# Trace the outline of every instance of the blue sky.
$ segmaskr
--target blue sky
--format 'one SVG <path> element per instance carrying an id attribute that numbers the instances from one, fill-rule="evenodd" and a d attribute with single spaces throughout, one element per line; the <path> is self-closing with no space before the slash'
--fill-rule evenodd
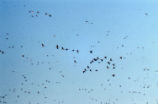
<path id="1" fill-rule="evenodd" d="M 0 1 L 0 29 L 0 50 L 5 52 L 0 54 L 0 104 L 6 102 L 9 104 L 106 104 L 106 102 L 110 104 L 148 104 L 157 104 L 157 84 L 158 80 L 157 65 L 158 60 L 157 56 L 158 46 L 157 38 L 158 30 L 157 12 L 158 8 L 156 5 L 157 1 L 154 0 L 150 1 L 145 0 L 133 1 L 117 0 L 107 1 L 99 1 L 93 0 L 81 1 L 54 1 L 50 0 L 42 1 L 34 1 L 28 0 L 20 1 L 16 0 L 10 1 Z M 105 60 L 99 64 L 98 61 L 91 65 L 89 61 L 96 57 L 102 58 L 106 56 L 113 59 L 112 63 L 115 63 L 117 69 L 113 69 L 109 64 L 110 69 L 106 69 L 107 63 Z M 83 70 L 88 65 L 92 68 L 92 72 L 88 71 L 83 74 Z M 62 47 L 70 49 L 69 51 L 61 50 Z M 80 53 L 72 52 L 73 49 L 78 50 Z M 93 54 L 90 54 L 89 50 L 93 50 Z M 56 49 L 57 44 L 59 45 L 60 49 Z M 123 60 L 120 60 L 120 56 L 122 56 Z M 73 63 L 75 59 L 78 63 Z M 43 43 L 45 47 L 41 47 Z M 98 72 L 94 71 L 98 68 Z M 115 73 L 115 77 L 111 76 Z M 5 95 L 5 99 L 1 97 Z"/>

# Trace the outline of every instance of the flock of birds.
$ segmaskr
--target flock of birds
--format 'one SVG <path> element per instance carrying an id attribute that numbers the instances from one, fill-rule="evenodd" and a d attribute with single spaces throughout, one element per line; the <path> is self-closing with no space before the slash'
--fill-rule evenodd
<path id="1" fill-rule="evenodd" d="M 102 58 L 96 57 L 92 59 L 89 63 L 90 64 L 92 64 L 96 62 L 99 64 L 104 62 L 105 63 L 107 64 L 106 69 L 111 69 L 109 68 L 115 69 L 116 68 L 115 63 L 112 63 L 113 59 L 111 58 L 108 59 L 107 56 L 105 56 Z M 85 69 L 84 68 L 83 72 L 84 74 L 87 70 L 88 71 L 92 72 L 92 70 L 88 64 Z M 99 69 L 95 69 L 96 73 L 98 70 Z M 115 75 L 116 74 L 112 74 L 113 78 Z M 121 61 L 122 60 L 122 56 L 120 56 Z M 91 53 L 91 52 L 90 51 L 90 53 Z M 105 60 L 106 60 L 106 61 L 105 62 Z"/>
<path id="2" fill-rule="evenodd" d="M 79 50 L 78 49 L 74 50 L 76 49 L 72 49 L 72 50 L 68 48 L 64 48 L 63 46 L 59 46 L 57 43 L 56 48 L 56 49 L 60 49 L 64 51 L 69 51 L 69 50 L 73 52 L 79 53 Z"/>
<path id="3" fill-rule="evenodd" d="M 41 11 L 36 10 L 38 11 L 30 10 L 28 12 L 32 18 L 36 17 L 40 17 L 38 16 L 43 13 L 39 12 Z M 52 14 L 46 12 L 44 13 L 43 14 L 44 15 L 50 17 L 52 17 Z"/>
<path id="4" fill-rule="evenodd" d="M 113 59 L 112 58 L 108 58 L 107 56 L 102 57 L 104 58 L 96 57 L 91 60 L 90 59 L 89 65 L 88 65 L 84 68 L 82 72 L 83 72 L 83 74 L 88 71 L 92 72 L 94 70 L 92 69 L 90 65 L 94 63 L 99 63 L 97 64 L 106 63 L 107 64 L 106 69 L 116 69 L 116 65 L 117 64 L 113 63 Z M 75 52 L 79 54 L 80 51 L 77 49 L 72 49 L 66 48 L 62 46 L 59 46 L 57 43 L 56 48 L 57 50 L 68 51 L 70 51 Z M 93 50 L 90 50 L 89 53 L 92 54 L 93 54 Z M 120 56 L 119 59 L 122 60 L 123 60 L 123 56 Z M 96 72 L 100 70 L 99 69 L 95 69 L 94 71 Z M 42 43 L 42 45 L 41 43 L 42 47 L 46 46 Z M 112 74 L 112 77 L 115 77 L 115 74 Z M 75 61 L 74 59 L 74 63 L 77 63 L 76 59 Z"/>
<path id="5" fill-rule="evenodd" d="M 62 84 L 62 80 L 54 81 L 50 80 L 52 79 L 46 79 L 41 82 L 36 82 L 32 79 L 30 79 L 28 74 L 20 74 L 22 81 L 19 83 L 17 88 L 13 86 L 14 87 L 7 89 L 9 90 L 4 93 L 0 93 L 0 104 L 10 104 L 10 98 L 13 102 L 13 104 L 20 104 L 21 103 L 23 99 L 27 99 L 27 96 L 36 97 L 34 98 L 38 98 L 42 101 L 32 101 L 32 99 L 30 99 L 24 104 L 42 104 L 49 103 L 46 101 L 51 99 L 51 104 L 65 104 L 65 101 L 62 99 L 56 99 L 46 94 L 49 89 L 52 85 L 57 85 Z M 103 69 L 95 68 L 94 66 L 100 65 L 104 66 L 104 70 L 114 70 L 111 75 L 111 79 L 112 78 L 116 77 L 116 73 L 113 72 L 120 69 L 116 65 L 120 63 L 115 62 L 115 58 L 110 57 L 106 55 L 101 57 L 102 56 L 93 57 L 86 66 L 83 67 L 81 72 L 83 76 L 87 73 L 90 72 L 98 72 Z M 91 85 L 90 87 L 92 88 L 85 87 L 81 88 L 77 88 L 75 89 L 79 92 L 76 93 L 86 93 L 89 97 L 90 103 L 88 104 L 116 104 L 119 100 L 119 98 L 110 99 L 107 101 L 101 100 L 98 98 L 92 96 L 91 94 L 95 93 L 96 89 L 94 89 Z M 51 62 L 49 61 L 37 60 L 32 58 L 26 54 L 22 53 L 21 54 L 20 56 L 25 63 L 28 63 L 32 66 L 38 66 L 46 64 L 48 71 L 52 71 L 54 67 L 51 67 Z M 62 46 L 58 44 L 55 44 L 53 48 L 57 50 L 57 52 L 62 51 L 70 52 L 79 54 L 83 50 L 76 49 L 72 49 Z M 28 12 L 31 17 L 38 17 L 43 14 L 44 15 L 52 18 L 52 14 L 47 12 L 43 13 L 42 13 L 38 10 L 29 10 Z M 99 88 L 105 91 L 112 86 L 114 86 L 110 78 L 106 80 L 106 84 L 102 83 L 100 84 Z M 140 95 L 146 96 L 146 92 L 131 89 L 126 93 L 133 94 L 142 94 Z M 9 38 L 10 34 L 8 33 L 4 33 L 6 34 L 1 34 L 0 39 L 4 39 L 8 41 L 9 41 Z M 150 89 L 152 85 L 148 84 L 144 84 L 140 87 L 143 89 Z M 57 72 L 59 75 L 64 81 L 65 76 L 64 72 L 61 70 Z M 116 60 L 120 60 L 118 61 L 121 62 L 126 59 L 125 56 L 119 55 Z M 0 55 L 7 55 L 7 49 L 0 49 Z M 117 87 L 121 88 L 121 93 L 125 92 L 122 88 L 125 86 L 121 84 L 120 83 Z M 14 49 L 17 48 L 13 45 L 7 45 L 8 49 Z M 133 79 L 129 76 L 127 77 L 128 81 L 133 81 L 137 82 L 137 80 Z M 42 49 L 46 47 L 45 43 L 41 43 L 38 45 L 42 47 Z M 74 58 L 73 60 L 73 64 L 77 64 L 79 62 L 78 60 Z M 150 72 L 150 68 L 144 68 L 143 71 L 146 72 Z M 93 22 L 89 22 L 88 20 L 83 21 L 87 24 L 94 24 Z M 88 54 L 94 54 L 94 50 L 89 50 Z M 25 48 L 25 45 L 20 44 L 22 45 L 17 46 L 21 48 L 21 49 Z M 106 33 L 106 36 L 109 36 L 111 31 L 108 30 Z M 46 57 L 53 56 L 55 55 L 46 54 Z M 11 70 L 12 73 L 17 73 L 17 71 L 15 70 Z M 123 37 L 123 39 L 127 39 L 128 35 Z M 148 16 L 148 13 L 145 13 L 145 16 Z M 123 48 L 124 46 L 122 43 L 121 47 Z M 148 104 L 148 101 L 146 101 L 145 104 Z M 98 44 L 101 41 L 97 41 Z M 158 104 L 157 100 L 155 104 Z M 55 34 L 53 37 L 56 38 Z M 79 36 L 78 34 L 75 36 Z M 158 82 L 157 85 L 158 87 Z"/>

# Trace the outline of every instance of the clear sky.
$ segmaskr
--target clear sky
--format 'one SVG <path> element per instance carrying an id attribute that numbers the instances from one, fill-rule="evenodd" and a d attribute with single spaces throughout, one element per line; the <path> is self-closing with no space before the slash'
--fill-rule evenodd
<path id="1" fill-rule="evenodd" d="M 157 22 L 158 14 L 157 0 L 100 0 L 101 1 L 93 0 L 78 0 L 74 1 L 70 0 L 65 1 L 51 0 L 1 0 L 0 3 L 0 104 L 81 104 L 158 104 L 158 72 L 157 74 L 158 67 L 158 34 L 158 20 Z M 56 48 L 57 44 L 60 48 Z M 89 62 L 93 59 L 93 63 Z M 95 61 L 94 61 L 97 57 L 99 58 Z"/>

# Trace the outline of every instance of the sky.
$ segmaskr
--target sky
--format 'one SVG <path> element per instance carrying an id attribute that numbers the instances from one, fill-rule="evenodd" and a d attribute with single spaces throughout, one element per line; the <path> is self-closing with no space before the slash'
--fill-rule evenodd
<path id="1" fill-rule="evenodd" d="M 126 0 L 108 0 L 102 1 L 92 0 L 78 0 L 74 1 L 70 0 L 65 1 L 49 0 L 41 1 L 43 0 L 1 0 L 0 3 L 0 104 L 158 104 L 158 98 L 157 94 L 158 88 L 158 58 L 157 54 L 158 50 L 158 34 L 158 23 L 157 19 L 158 17 L 156 0 Z"/>

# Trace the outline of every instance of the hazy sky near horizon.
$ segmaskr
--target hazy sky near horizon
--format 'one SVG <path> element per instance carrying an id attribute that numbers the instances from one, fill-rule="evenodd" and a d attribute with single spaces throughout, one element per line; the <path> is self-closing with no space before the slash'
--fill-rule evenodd
<path id="1" fill-rule="evenodd" d="M 81 104 L 158 104 L 158 98 L 157 94 L 158 88 L 158 54 L 157 56 L 158 48 L 158 28 L 158 20 L 158 9 L 156 0 L 148 1 L 150 0 L 127 0 L 129 1 L 121 0 L 99 0 L 88 1 L 78 0 L 74 1 L 70 0 L 66 1 L 48 0 L 44 1 L 28 0 L 18 1 L 20 0 L 2 0 L 0 3 L 0 104 Z"/>

